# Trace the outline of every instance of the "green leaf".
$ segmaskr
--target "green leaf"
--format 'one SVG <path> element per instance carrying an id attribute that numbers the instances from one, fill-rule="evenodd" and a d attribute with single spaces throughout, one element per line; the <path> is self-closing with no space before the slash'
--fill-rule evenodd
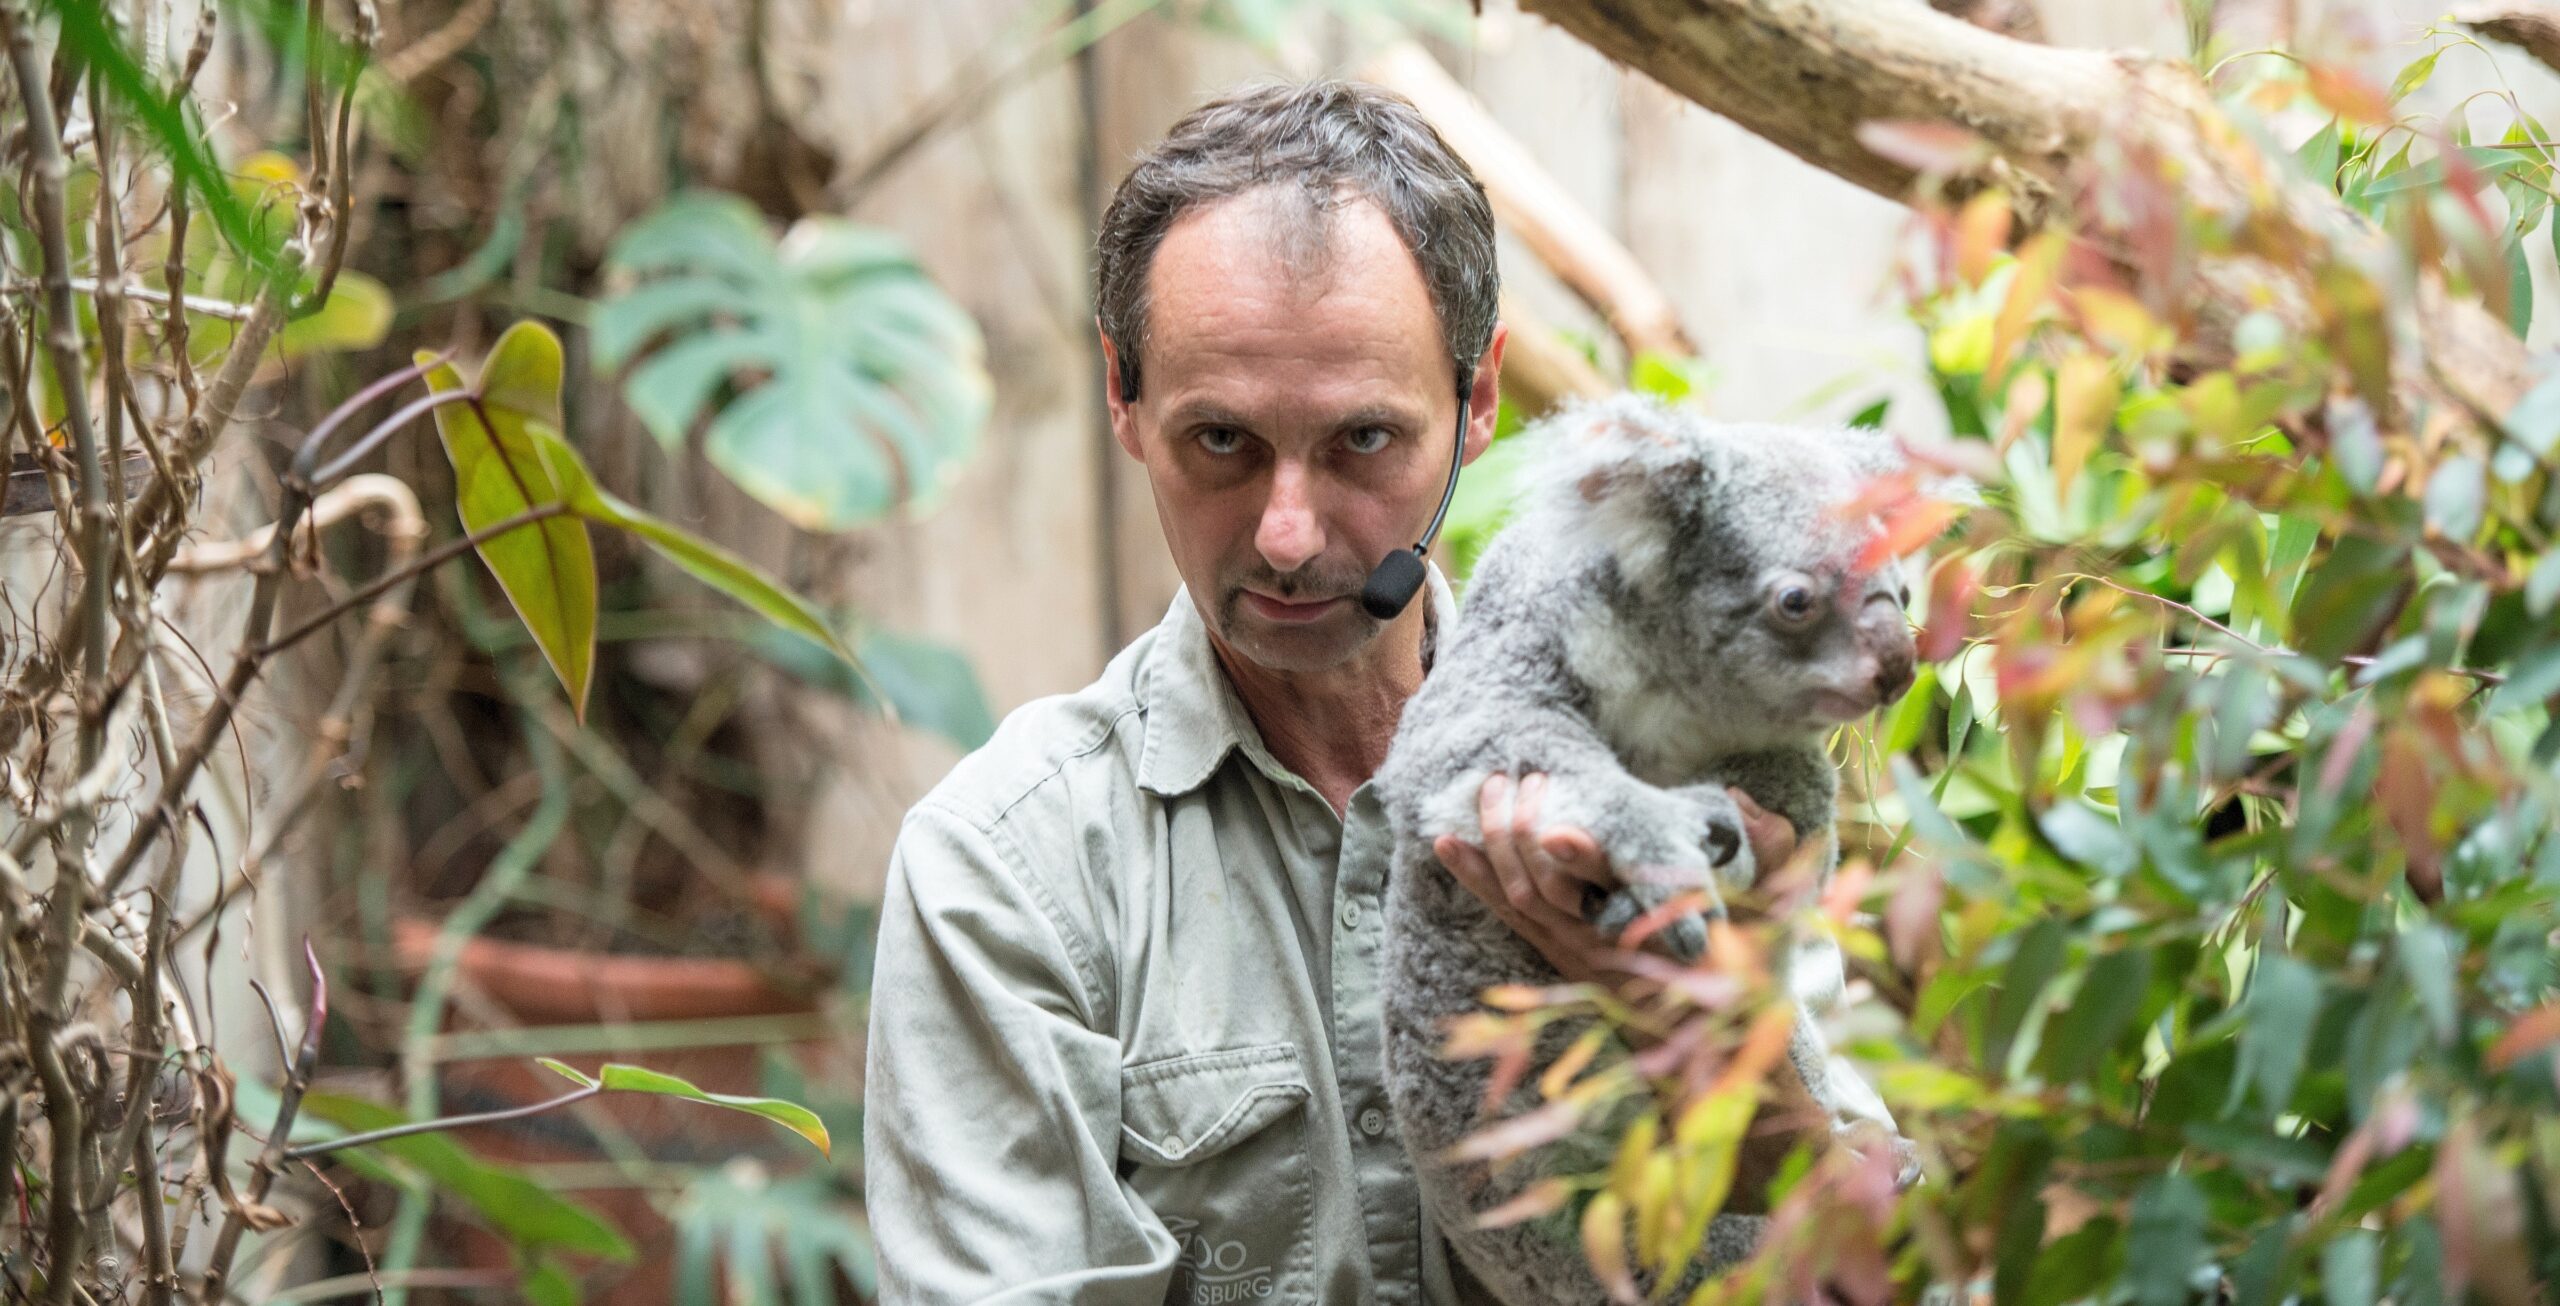
<path id="1" fill-rule="evenodd" d="M 2507 271 L 2508 323 L 2515 334 L 2521 338 L 2527 334 L 2533 316 L 2534 302 L 2534 288 L 2530 265 L 2525 253 L 2523 238 L 2521 234 L 2505 245 L 2505 259 Z"/>
<path id="2" fill-rule="evenodd" d="M 578 1306 L 581 1296 L 577 1282 L 556 1259 L 545 1257 L 536 1260 L 521 1276 L 517 1287 L 531 1306 Z"/>
<path id="3" fill-rule="evenodd" d="M 2425 519 L 2445 538 L 2460 544 L 2468 541 L 2479 529 L 2482 519 L 2485 490 L 2485 469 L 2480 460 L 2469 455 L 2456 455 L 2443 459 L 2429 472 L 2424 495 Z"/>
<path id="4" fill-rule="evenodd" d="M 2281 952 L 2261 951 L 2245 1001 L 2246 1014 L 2239 1035 L 2240 1070 L 2232 1082 L 2223 1110 L 2226 1115 L 2237 1108 L 2251 1085 L 2258 1089 L 2261 1106 L 2271 1114 L 2287 1110 L 2305 1061 L 2321 1003 L 2320 976 L 2307 965 Z"/>
<path id="5" fill-rule="evenodd" d="M 2106 1056 L 2140 1011 L 2150 986 L 2152 959 L 2148 949 L 2132 947 L 2102 955 L 2091 963 L 2069 1008 L 2048 1020 L 2039 1054 L 2047 1079 L 2059 1083 L 2077 1082 L 2102 1068 Z"/>
<path id="6" fill-rule="evenodd" d="M 525 320 L 501 335 L 474 385 L 482 397 L 478 404 L 449 404 L 436 409 L 437 426 L 455 473 L 457 505 L 465 532 L 475 532 L 540 506 L 570 503 L 572 481 L 584 488 L 586 474 L 557 436 L 562 363 L 558 339 L 540 324 Z M 551 666 L 581 720 L 593 669 L 597 594 L 593 556 L 584 523 L 561 515 L 483 541 L 477 548 Z M 426 372 L 427 383 L 438 393 L 466 388 L 458 370 L 444 362 Z M 421 351 L 421 364 L 434 357 Z"/>
<path id="7" fill-rule="evenodd" d="M 2094 868 L 2112 879 L 2132 873 L 2139 863 L 2138 852 L 2112 815 L 2102 814 L 2079 801 L 2066 799 L 2055 803 L 2038 818 L 2038 827 L 2055 846 L 2076 863 Z"/>
<path id="8" fill-rule="evenodd" d="M 2314 567 L 2293 603 L 2290 629 L 2295 645 L 2305 654 L 2323 662 L 2332 662 L 2365 643 L 2398 613 L 2407 596 L 2408 550 L 2403 547 L 2359 535 L 2339 539 L 2328 556 Z"/>
<path id="9" fill-rule="evenodd" d="M 757 1172 L 725 1169 L 703 1172 L 679 1197 L 672 1217 L 677 1227 L 677 1301 L 680 1306 L 719 1306 L 720 1262 L 725 1262 L 729 1301 L 742 1306 L 832 1306 L 839 1299 L 834 1280 L 840 1273 L 861 1300 L 871 1300 L 877 1292 L 876 1252 L 856 1204 L 822 1174 L 799 1175 L 770 1182 Z M 777 1291 L 770 1268 L 778 1260 L 787 1273 L 787 1291 Z"/>
<path id="10" fill-rule="evenodd" d="M 537 1058 L 539 1063 L 585 1088 L 600 1084 L 605 1091 L 633 1092 L 676 1097 L 737 1110 L 769 1119 L 805 1138 L 823 1153 L 831 1152 L 829 1135 L 818 1115 L 803 1106 L 770 1098 L 709 1093 L 678 1077 L 622 1063 L 606 1063 L 593 1078 L 551 1058 Z"/>
<path id="11" fill-rule="evenodd" d="M 629 375 L 625 396 L 655 435 L 673 446 L 708 417 L 704 452 L 730 479 L 789 520 L 809 530 L 843 530 L 879 516 L 902 502 L 920 508 L 936 500 L 974 448 L 993 395 L 977 328 L 888 234 L 823 215 L 801 220 L 777 245 L 752 207 L 736 196 L 698 193 L 679 196 L 624 231 L 610 257 L 613 268 L 652 279 L 599 306 L 595 320 L 597 357 L 610 368 L 663 335 L 667 342 Z"/>
<path id="12" fill-rule="evenodd" d="M 2402 932 L 2397 941 L 2398 960 L 2439 1043 L 2451 1043 L 2457 1031 L 2458 1008 L 2454 988 L 2458 965 L 2452 939 L 2444 928 L 2429 922 L 2416 923 Z"/>
<path id="13" fill-rule="evenodd" d="M 2405 66 L 2395 78 L 2389 92 L 2390 99 L 2396 102 L 2426 84 L 2433 72 L 2442 50 L 2438 49 L 2424 55 Z"/>
<path id="14" fill-rule="evenodd" d="M 275 345 L 281 358 L 288 360 L 317 353 L 356 351 L 378 346 L 387 335 L 395 316 L 392 293 L 380 282 L 357 272 L 341 271 L 328 296 L 311 314 L 288 322 L 279 330 Z"/>
<path id="15" fill-rule="evenodd" d="M 1985 1066 L 1996 1072 L 2005 1073 L 2012 1043 L 2066 957 L 2068 935 L 2060 920 L 2049 917 L 2036 921 L 2022 937 L 2000 979 L 2000 990 L 1992 1010 L 1986 1033 Z"/>
<path id="16" fill-rule="evenodd" d="M 2519 658 L 2511 666 L 2504 681 L 2491 696 L 2487 711 L 2496 714 L 2530 707 L 2560 692 L 2560 642 L 2551 642 L 2532 650 Z"/>
<path id="17" fill-rule="evenodd" d="M 1892 396 L 1888 395 L 1861 409 L 1845 423 L 1852 428 L 1883 429 L 1892 403 Z"/>
<path id="18" fill-rule="evenodd" d="M 2326 1306 L 2373 1306 L 2378 1292 L 2380 1272 L 2380 1252 L 2378 1238 L 2369 1230 L 2351 1229 L 2342 1232 L 2322 1248 L 2320 1284 Z"/>
<path id="19" fill-rule="evenodd" d="M 2560 548 L 2553 548 L 2544 554 L 2529 573 L 2524 590 L 2524 597 L 2527 610 L 2534 618 L 2546 617 L 2560 601 Z"/>
<path id="20" fill-rule="evenodd" d="M 2124 1272 L 2138 1306 L 2185 1306 L 2191 1299 L 2188 1280 L 2206 1253 L 2205 1233 L 2206 1199 L 2194 1180 L 2183 1174 L 2166 1174 L 2155 1179 L 2134 1199 Z"/>

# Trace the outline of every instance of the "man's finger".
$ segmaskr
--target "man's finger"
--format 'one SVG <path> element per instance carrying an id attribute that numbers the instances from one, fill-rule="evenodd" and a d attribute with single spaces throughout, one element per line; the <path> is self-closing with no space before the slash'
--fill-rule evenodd
<path id="1" fill-rule="evenodd" d="M 1581 919 L 1582 884 L 1563 869 L 1557 859 L 1547 853 L 1541 833 L 1542 807 L 1549 783 L 1546 773 L 1531 773 L 1522 779 L 1514 805 L 1512 831 L 1534 889 L 1548 908 L 1567 919 Z"/>
<path id="2" fill-rule="evenodd" d="M 1608 887 L 1615 883 L 1606 858 L 1592 835 L 1580 826 L 1553 826 L 1541 834 L 1541 848 L 1568 875 L 1591 884 Z"/>
<path id="3" fill-rule="evenodd" d="M 1501 899 L 1517 911 L 1538 900 L 1535 887 L 1511 828 L 1518 789 L 1510 776 L 1498 773 L 1486 780 L 1479 793 L 1479 818 L 1482 829 L 1482 851 L 1491 868 Z"/>

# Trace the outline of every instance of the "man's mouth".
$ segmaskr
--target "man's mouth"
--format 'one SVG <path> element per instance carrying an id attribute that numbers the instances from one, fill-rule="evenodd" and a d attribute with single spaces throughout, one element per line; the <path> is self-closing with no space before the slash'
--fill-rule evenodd
<path id="1" fill-rule="evenodd" d="M 1339 597 L 1293 601 L 1279 599 L 1248 589 L 1243 592 L 1246 603 L 1259 615 L 1268 620 L 1283 623 L 1297 623 L 1315 620 L 1327 614 L 1343 600 Z"/>

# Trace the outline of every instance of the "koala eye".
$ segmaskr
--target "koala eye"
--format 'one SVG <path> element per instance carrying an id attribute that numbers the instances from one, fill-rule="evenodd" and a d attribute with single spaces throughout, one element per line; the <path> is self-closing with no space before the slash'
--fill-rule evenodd
<path id="1" fill-rule="evenodd" d="M 1771 586 L 1769 604 L 1771 613 L 1783 624 L 1801 625 L 1811 620 L 1819 610 L 1819 597 L 1810 579 L 1799 576 L 1789 576 L 1778 581 Z"/>

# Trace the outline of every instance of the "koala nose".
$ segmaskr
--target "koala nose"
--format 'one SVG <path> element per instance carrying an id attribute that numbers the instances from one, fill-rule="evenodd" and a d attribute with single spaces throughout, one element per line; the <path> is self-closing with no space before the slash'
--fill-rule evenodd
<path id="1" fill-rule="evenodd" d="M 1879 667 L 1874 680 L 1878 693 L 1879 704 L 1895 702 L 1913 683 L 1915 673 L 1912 654 L 1898 651 L 1879 660 Z"/>

